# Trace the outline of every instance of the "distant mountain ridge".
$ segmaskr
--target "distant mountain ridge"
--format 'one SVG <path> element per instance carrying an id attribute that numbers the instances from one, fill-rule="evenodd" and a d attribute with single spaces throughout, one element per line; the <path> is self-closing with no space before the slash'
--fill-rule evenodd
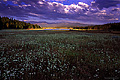
<path id="1" fill-rule="evenodd" d="M 36 23 L 42 27 L 77 27 L 75 26 L 79 27 L 83 26 L 82 27 L 90 25 L 88 24 L 76 23 L 66 22 L 54 23 L 47 23 L 43 22 L 45 23 Z"/>

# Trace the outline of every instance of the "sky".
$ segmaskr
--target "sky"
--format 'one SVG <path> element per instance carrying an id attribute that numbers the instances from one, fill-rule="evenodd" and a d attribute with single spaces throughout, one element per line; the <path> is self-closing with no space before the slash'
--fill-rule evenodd
<path id="1" fill-rule="evenodd" d="M 11 18 L 17 19 L 18 20 L 27 22 L 31 23 L 36 24 L 36 23 L 40 25 L 41 24 L 48 24 L 56 23 L 54 24 L 61 23 L 72 23 L 89 24 L 104 24 L 109 23 L 120 22 L 120 0 L 0 0 L 0 16 L 5 16 Z"/>

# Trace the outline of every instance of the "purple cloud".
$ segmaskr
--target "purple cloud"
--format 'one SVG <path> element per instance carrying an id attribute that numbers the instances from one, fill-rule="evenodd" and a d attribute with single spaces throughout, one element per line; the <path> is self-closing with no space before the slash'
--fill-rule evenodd
<path id="1" fill-rule="evenodd" d="M 120 0 L 95 0 L 95 6 L 96 4 L 99 9 L 100 9 L 112 7 L 117 7 L 117 4 L 120 4 Z"/>
<path id="2" fill-rule="evenodd" d="M 53 2 L 42 0 L 28 0 L 30 1 L 22 0 L 3 0 L 1 1 L 0 2 L 0 16 L 14 16 L 18 19 L 20 19 L 24 21 L 36 23 L 40 23 L 45 21 L 48 22 L 53 22 L 63 20 L 67 21 L 66 20 L 66 19 L 70 21 L 76 21 L 82 23 L 102 23 L 115 22 L 119 22 L 120 20 L 120 6 L 118 2 L 118 0 L 109 0 L 105 1 L 101 0 L 92 1 L 91 4 L 92 5 L 89 5 L 83 2 L 78 2 L 78 4 L 75 4 L 65 5 L 62 3 L 57 2 Z M 114 2 L 113 4 L 109 2 Z M 101 2 L 102 1 L 104 2 Z M 104 4 L 106 5 L 103 5 Z"/>

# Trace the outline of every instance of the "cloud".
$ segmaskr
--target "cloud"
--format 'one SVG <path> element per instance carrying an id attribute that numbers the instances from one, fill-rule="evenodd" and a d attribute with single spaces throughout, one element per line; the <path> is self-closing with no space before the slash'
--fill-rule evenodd
<path id="1" fill-rule="evenodd" d="M 38 16 L 36 17 L 42 16 L 42 15 L 34 13 L 30 13 L 32 12 L 28 13 L 31 15 Z"/>
<path id="2" fill-rule="evenodd" d="M 6 1 L 8 0 L 4 0 L 2 1 Z"/>
<path id="3" fill-rule="evenodd" d="M 81 2 L 79 2 L 78 5 L 81 6 L 85 7 L 89 7 L 89 5 L 85 3 Z"/>
<path id="4" fill-rule="evenodd" d="M 112 7 L 116 7 L 118 3 L 119 4 L 120 4 L 120 0 L 97 0 L 93 1 L 92 5 L 98 5 L 96 6 L 100 9 Z"/>
<path id="5" fill-rule="evenodd" d="M 54 11 L 55 12 L 61 13 L 64 14 L 74 14 L 78 13 L 82 11 L 84 11 L 90 6 L 84 3 L 80 2 L 77 4 L 65 5 L 61 3 L 53 2 L 48 2 L 48 7 L 49 9 Z M 41 3 L 40 2 L 40 4 L 41 4 Z"/>
<path id="6" fill-rule="evenodd" d="M 71 21 L 73 21 L 75 20 L 79 22 L 86 22 L 91 23 L 95 22 L 100 23 L 100 22 L 102 23 L 112 21 L 120 21 L 120 9 L 118 4 L 118 0 L 105 0 L 107 1 L 99 0 L 93 1 L 92 0 L 91 5 L 89 5 L 83 2 L 79 2 L 76 4 L 72 3 L 74 4 L 67 5 L 63 4 L 63 3 L 47 1 L 43 0 L 28 0 L 30 1 L 24 0 L 9 0 L 5 1 L 0 1 L 0 16 L 16 16 L 16 17 L 24 20 L 28 22 L 34 22 L 32 23 L 38 22 L 44 20 L 42 21 L 51 22 L 60 21 L 59 19 L 65 20 L 67 19 Z M 111 5 L 112 3 L 109 2 L 114 2 L 113 5 Z M 63 0 L 58 0 L 61 1 L 65 1 Z"/>
<path id="7" fill-rule="evenodd" d="M 54 1 L 67 1 L 65 0 L 51 0 Z"/>

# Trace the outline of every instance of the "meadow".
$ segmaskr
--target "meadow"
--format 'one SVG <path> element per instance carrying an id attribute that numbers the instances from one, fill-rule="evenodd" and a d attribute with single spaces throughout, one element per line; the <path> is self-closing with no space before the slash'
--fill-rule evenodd
<path id="1" fill-rule="evenodd" d="M 0 80 L 113 80 L 113 78 L 117 80 L 119 80 L 120 78 L 120 34 L 102 33 L 90 33 L 79 31 L 43 31 L 35 30 L 37 31 L 27 30 L 1 30 L 0 33 Z"/>

